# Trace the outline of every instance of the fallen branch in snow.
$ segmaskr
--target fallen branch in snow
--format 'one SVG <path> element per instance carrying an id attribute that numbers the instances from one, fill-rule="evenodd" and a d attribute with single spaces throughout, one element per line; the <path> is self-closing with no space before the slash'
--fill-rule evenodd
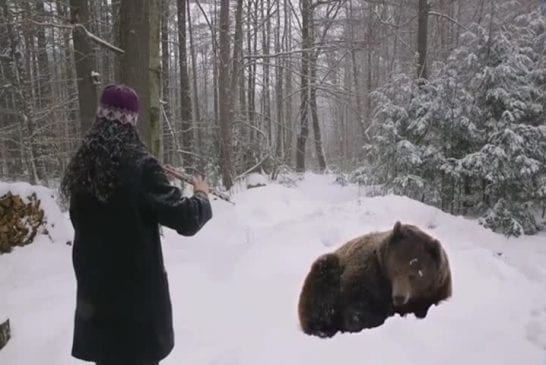
<path id="1" fill-rule="evenodd" d="M 187 183 L 192 184 L 192 179 L 189 175 L 176 171 L 165 166 L 163 166 L 164 171 L 170 175 L 181 180 Z M 211 187 L 210 192 L 211 194 L 216 196 L 221 199 L 234 205 L 236 204 L 230 200 L 229 197 Z"/>

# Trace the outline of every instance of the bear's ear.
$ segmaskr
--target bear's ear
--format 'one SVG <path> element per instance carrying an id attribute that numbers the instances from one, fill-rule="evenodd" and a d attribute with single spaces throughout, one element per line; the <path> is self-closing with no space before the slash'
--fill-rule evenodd
<path id="1" fill-rule="evenodd" d="M 394 226 L 393 228 L 392 237 L 395 238 L 399 238 L 403 236 L 403 232 L 402 225 L 400 221 L 397 221 Z"/>
<path id="2" fill-rule="evenodd" d="M 426 244 L 426 249 L 435 261 L 437 262 L 441 261 L 441 259 L 440 242 L 438 240 L 434 239 L 435 240 L 427 241 Z"/>

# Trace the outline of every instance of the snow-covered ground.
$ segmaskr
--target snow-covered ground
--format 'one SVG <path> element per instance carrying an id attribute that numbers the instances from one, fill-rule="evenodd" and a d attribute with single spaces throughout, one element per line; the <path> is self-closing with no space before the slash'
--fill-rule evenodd
<path id="1" fill-rule="evenodd" d="M 546 235 L 508 239 L 484 229 L 474 221 L 452 216 L 407 198 L 394 196 L 367 198 L 358 187 L 333 185 L 333 177 L 308 174 L 294 189 L 274 184 L 241 192 L 234 196 L 235 206 L 217 200 L 213 201 L 214 217 L 199 234 L 190 238 L 177 236 L 175 232 L 165 228 L 164 251 L 174 311 L 175 349 L 161 364 L 259 365 L 264 364 L 419 364 L 487 364 L 546 365 Z M 391 228 L 396 220 L 416 224 L 441 240 L 450 259 L 454 285 L 453 296 L 449 301 L 430 309 L 427 319 L 392 317 L 382 327 L 353 334 L 340 334 L 329 340 L 304 335 L 299 328 L 297 313 L 298 296 L 305 277 L 314 258 L 356 236 L 371 231 Z M 35 243 L 0 257 L 0 317 L 10 317 L 13 338 L 0 353 L 0 365 L 82 364 L 70 356 L 75 285 L 71 264 L 71 248 L 62 240 L 53 244 L 44 236 L 39 236 Z M 66 221 L 68 238 L 72 234 Z"/>

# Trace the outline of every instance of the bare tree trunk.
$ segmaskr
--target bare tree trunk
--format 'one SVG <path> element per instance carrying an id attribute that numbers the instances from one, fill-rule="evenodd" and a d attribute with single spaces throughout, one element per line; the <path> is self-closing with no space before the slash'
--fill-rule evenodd
<path id="1" fill-rule="evenodd" d="M 70 43 L 70 36 L 67 32 L 63 32 L 64 62 L 61 63 L 64 71 L 62 74 L 65 81 L 63 84 L 65 89 L 65 94 L 69 101 L 68 105 L 69 111 L 69 118 L 64 127 L 66 137 L 65 150 L 70 153 L 75 148 L 75 144 L 69 136 L 73 135 L 78 136 L 82 135 L 78 121 L 80 118 L 78 100 L 71 98 L 78 93 L 77 82 L 75 75 L 74 64 L 74 50 Z M 64 1 L 65 0 L 57 0 L 56 6 L 59 12 L 59 16 L 62 18 L 68 15 L 68 8 Z M 64 156 L 65 163 L 68 163 L 68 156 Z"/>
<path id="2" fill-rule="evenodd" d="M 182 147 L 184 150 L 184 164 L 187 171 L 191 173 L 195 168 L 193 160 L 193 139 L 192 116 L 192 106 L 190 92 L 190 86 L 187 67 L 186 36 L 186 0 L 177 0 L 178 12 L 178 32 L 180 80 L 181 104 Z"/>
<path id="3" fill-rule="evenodd" d="M 395 30 L 395 32 L 393 41 L 392 52 L 392 59 L 390 63 L 389 72 L 391 77 L 395 70 L 395 66 L 397 66 L 400 58 L 398 48 L 399 41 L 400 35 L 400 30 L 399 28 Z M 396 26 L 400 23 L 401 14 L 401 10 L 397 10 L 394 16 Z"/>
<path id="4" fill-rule="evenodd" d="M 263 115 L 263 119 L 267 133 L 268 140 L 267 145 L 271 145 L 273 139 L 272 136 L 271 107 L 270 94 L 270 56 L 269 58 L 270 50 L 270 31 L 271 23 L 269 15 L 270 5 L 270 0 L 261 0 L 261 13 L 262 21 L 265 21 L 265 26 L 262 25 L 262 51 L 264 56 L 263 61 L 263 84 L 262 95 Z"/>
<path id="5" fill-rule="evenodd" d="M 113 10 L 114 6 L 112 5 L 111 0 L 101 0 L 101 12 L 99 15 L 102 19 L 101 36 L 105 39 L 110 39 L 114 40 L 113 25 Z M 101 78 L 105 80 L 112 80 L 114 75 L 113 69 L 114 67 L 113 60 L 118 56 L 110 52 L 106 52 L 105 53 L 103 49 L 101 53 L 102 57 L 103 68 Z"/>
<path id="6" fill-rule="evenodd" d="M 199 100 L 199 96 L 197 78 L 197 73 L 198 67 L 196 59 L 196 55 L 193 36 L 193 28 L 191 18 L 191 12 L 188 0 L 186 0 L 186 7 L 188 22 L 188 32 L 192 65 L 192 76 L 193 92 L 192 96 L 193 102 L 193 117 L 194 115 L 193 124 L 196 129 L 195 138 L 196 136 L 196 144 L 194 151 L 201 156 L 203 153 L 203 144 L 204 140 L 203 136 L 204 128 L 201 118 Z M 197 167 L 201 172 L 204 168 L 204 162 L 202 158 L 198 159 Z"/>
<path id="7" fill-rule="evenodd" d="M 39 179 L 35 162 L 36 154 L 36 147 L 34 138 L 35 132 L 35 123 L 33 109 L 31 103 L 30 83 L 28 81 L 25 69 L 21 62 L 20 52 L 20 48 L 13 19 L 10 13 L 7 2 L 2 2 L 2 8 L 3 14 L 2 18 L 6 20 L 6 24 L 9 42 L 9 54 L 13 67 L 10 71 L 11 80 L 15 93 L 15 106 L 19 113 L 18 115 L 21 120 L 21 126 L 20 130 L 24 133 L 21 138 L 23 153 L 21 154 L 28 169 L 29 180 L 31 184 L 36 184 Z"/>
<path id="8" fill-rule="evenodd" d="M 350 37 L 350 46 L 351 60 L 353 79 L 355 93 L 356 107 L 357 111 L 356 116 L 358 124 L 361 129 L 363 138 L 365 139 L 365 133 L 366 127 L 365 122 L 363 116 L 362 100 L 360 87 L 359 82 L 359 65 L 356 59 L 356 51 L 354 41 L 354 36 L 355 32 L 354 27 L 354 14 L 353 9 L 352 0 L 349 0 L 348 11 L 348 16 L 350 20 L 350 25 L 349 29 Z M 371 22 L 371 19 L 368 19 L 368 22 Z"/>
<path id="9" fill-rule="evenodd" d="M 39 119 L 37 112 L 42 111 L 42 97 L 49 93 L 49 88 L 48 77 L 50 76 L 47 55 L 47 48 L 45 42 L 44 26 L 27 26 L 22 27 L 22 32 L 25 43 L 24 47 L 20 47 L 25 51 L 25 64 L 24 73 L 19 74 L 25 79 L 24 84 L 20 85 L 25 90 L 22 90 L 29 104 L 29 111 L 33 114 L 32 129 L 32 143 L 33 155 L 35 159 L 33 162 L 36 168 L 38 179 L 47 185 L 46 163 L 47 155 L 45 149 L 44 141 L 46 141 L 49 130 L 43 127 L 47 119 L 48 112 L 43 113 L 43 117 Z M 24 3 L 23 23 L 30 24 L 29 20 L 33 16 L 32 1 L 28 0 Z M 41 9 L 38 2 L 36 11 Z M 38 47 L 35 45 L 38 41 Z M 45 106 L 43 109 L 48 110 Z"/>
<path id="10" fill-rule="evenodd" d="M 91 46 L 89 38 L 85 35 L 84 30 L 77 26 L 73 31 L 74 54 L 76 69 L 80 118 L 80 131 L 82 139 L 94 122 L 97 105 L 97 90 L 92 74 L 95 70 L 96 61 L 93 48 Z M 88 25 L 89 21 L 89 6 L 87 0 L 70 0 L 71 23 L 76 24 Z"/>
<path id="11" fill-rule="evenodd" d="M 211 36 L 212 40 L 213 56 L 213 75 L 212 79 L 213 83 L 213 96 L 214 118 L 216 128 L 219 124 L 219 88 L 218 84 L 219 74 L 219 62 L 218 58 L 219 56 L 217 47 L 217 43 L 218 37 L 216 29 L 218 25 L 217 16 L 217 3 L 215 0 L 214 9 L 214 15 L 212 32 Z M 217 142 L 220 145 L 220 138 L 218 135 Z"/>
<path id="12" fill-rule="evenodd" d="M 419 0 L 418 19 L 418 25 L 417 46 L 418 58 L 417 73 L 417 77 L 425 79 L 427 78 L 427 66 L 426 62 L 427 52 L 428 19 L 428 15 L 430 7 L 428 0 Z"/>
<path id="13" fill-rule="evenodd" d="M 285 121 L 286 132 L 284 136 L 284 140 L 285 152 L 284 150 L 285 161 L 288 165 L 292 165 L 293 153 L 294 125 L 292 118 L 293 117 L 292 98 L 286 98 L 285 115 L 284 119 Z M 284 25 L 283 36 L 284 48 L 288 50 L 292 48 L 292 27 L 290 7 L 290 0 L 284 0 Z M 292 95 L 292 76 L 293 74 L 291 68 L 292 67 L 291 56 L 287 55 L 284 60 L 285 68 L 285 95 Z"/>
<path id="14" fill-rule="evenodd" d="M 459 27 L 455 27 L 455 41 L 453 45 L 455 49 L 456 48 L 459 47 L 459 42 L 461 34 L 461 28 Z M 456 6 L 456 10 L 454 10 L 455 14 L 455 19 L 460 19 L 461 15 L 461 5 L 458 3 L 454 2 L 453 5 L 454 9 Z M 483 4 L 483 0 L 482 0 L 482 4 Z"/>
<path id="15" fill-rule="evenodd" d="M 253 32 L 254 34 L 252 47 L 253 47 L 252 55 L 258 55 L 258 47 L 259 17 L 259 0 L 254 0 L 254 16 L 252 17 L 253 21 Z M 258 127 L 258 118 L 256 110 L 256 97 L 257 65 L 255 61 L 253 65 L 252 78 L 252 120 L 251 118 L 252 125 Z M 258 141 L 259 135 L 255 130 L 251 130 L 251 144 L 252 148 L 258 148 Z"/>
<path id="16" fill-rule="evenodd" d="M 244 0 L 237 0 L 241 2 L 240 20 L 235 22 L 239 24 L 240 30 L 240 35 L 238 41 L 237 41 L 239 49 L 239 61 L 238 78 L 239 104 L 239 108 L 242 120 L 247 120 L 247 103 L 245 88 L 245 77 L 243 57 L 244 55 L 244 40 L 243 25 L 244 5 Z"/>
<path id="17" fill-rule="evenodd" d="M 310 0 L 300 0 L 300 4 L 302 15 L 302 47 L 301 70 L 300 119 L 300 131 L 297 139 L 296 154 L 296 172 L 305 172 L 305 149 L 309 131 L 308 111 L 309 103 L 309 73 L 310 49 L 309 21 L 311 9 Z"/>
<path id="18" fill-rule="evenodd" d="M 120 29 L 121 31 L 120 22 L 120 0 L 116 1 L 112 1 L 112 21 L 113 39 L 115 44 L 120 44 Z M 113 72 L 115 81 L 120 79 L 120 77 L 121 61 L 121 57 L 114 57 L 113 62 Z"/>
<path id="19" fill-rule="evenodd" d="M 316 57 L 312 57 L 311 61 L 310 70 L 310 89 L 309 93 L 311 113 L 312 114 L 313 130 L 315 141 L 315 149 L 318 161 L 319 167 L 320 172 L 324 172 L 326 168 L 326 162 L 323 148 L 322 143 L 322 138 L 321 133 L 317 108 L 316 95 L 316 85 L 315 87 L 316 79 Z"/>
<path id="20" fill-rule="evenodd" d="M 348 110 L 351 104 L 351 100 L 347 100 L 346 102 L 340 105 L 340 115 L 341 123 L 340 138 L 341 146 L 340 146 L 342 157 L 343 162 L 343 166 L 347 166 L 345 164 L 350 158 L 349 151 L 349 125 L 350 120 Z M 343 79 L 342 83 L 346 89 L 350 89 L 351 82 L 350 71 L 353 65 L 349 60 L 346 60 L 344 68 L 344 72 Z"/>
<path id="21" fill-rule="evenodd" d="M 145 143 L 157 158 L 161 158 L 160 113 L 159 99 L 160 91 L 160 80 L 159 33 L 160 29 L 159 18 L 159 0 L 122 0 L 120 10 L 120 46 L 125 52 L 122 57 L 119 73 L 121 82 L 135 89 L 141 98 L 141 111 L 138 126 L 140 135 Z"/>
<path id="22" fill-rule="evenodd" d="M 210 101 L 208 82 L 209 84 L 209 63 L 205 61 L 207 60 L 206 53 L 206 49 L 203 49 L 201 53 L 201 58 L 205 60 L 202 64 L 202 69 L 203 79 L 202 83 L 203 87 L 203 110 L 205 115 L 204 119 L 214 119 L 212 118 L 208 118 L 209 113 L 208 104 L 209 99 Z M 211 100 L 215 101 L 214 96 Z M 216 142 L 216 138 L 212 141 Z M 215 122 L 213 126 L 216 127 Z M 214 69 L 214 66 L 211 67 Z"/>
<path id="23" fill-rule="evenodd" d="M 179 165 L 183 164 L 177 151 L 174 150 L 177 143 L 172 139 L 177 138 L 175 132 L 168 129 L 167 121 L 172 121 L 171 110 L 170 85 L 170 60 L 169 37 L 169 31 L 168 27 L 169 23 L 169 0 L 161 0 L 161 48 L 162 70 L 162 99 L 163 113 L 160 114 L 164 116 L 162 126 L 162 135 L 170 137 L 164 138 L 163 144 L 165 162 L 172 163 L 176 160 Z"/>
<path id="24" fill-rule="evenodd" d="M 11 178 L 14 174 L 12 168 L 13 164 L 9 161 L 16 158 L 10 151 L 12 150 L 15 143 L 14 138 L 9 138 L 10 134 L 6 133 L 6 139 L 4 139 L 4 134 L 0 135 L 0 145 L 1 169 L 0 176 Z M 9 41 L 6 36 L 7 32 L 8 22 L 4 16 L 5 0 L 0 0 L 0 49 L 9 49 Z M 11 58 L 7 59 L 0 59 L 0 76 L 4 79 L 9 80 L 14 78 L 11 75 L 10 68 Z M 5 115 L 3 114 L 0 119 L 0 128 L 3 130 L 7 130 L 11 125 L 15 124 L 13 115 Z M 0 98 L 0 108 L 7 110 L 11 109 L 11 98 L 7 96 Z"/>
<path id="25" fill-rule="evenodd" d="M 223 184 L 229 190 L 233 184 L 232 179 L 231 142 L 231 120 L 232 114 L 230 108 L 230 79 L 229 70 L 230 50 L 229 27 L 230 22 L 229 15 L 230 0 L 221 0 L 220 5 L 219 34 L 219 73 L 218 77 L 219 93 L 219 116 L 220 138 L 220 161 Z"/>
<path id="26" fill-rule="evenodd" d="M 51 76 L 48 46 L 46 38 L 45 26 L 40 26 L 37 28 L 38 54 L 38 75 L 37 80 L 38 84 L 37 107 L 41 110 L 47 110 L 40 124 L 42 125 L 49 121 L 58 120 L 54 116 L 54 111 L 48 110 L 48 107 L 51 103 L 52 99 L 52 91 L 50 78 Z M 48 142 L 53 140 L 54 136 L 52 128 L 47 128 L 42 135 L 43 140 L 38 147 L 38 153 L 42 156 L 46 156 L 48 150 L 54 146 Z M 37 162 L 39 175 L 47 183 L 48 171 L 51 171 L 53 166 L 48 165 L 48 159 L 43 159 Z M 47 21 L 44 5 L 44 0 L 36 0 L 36 11 L 44 23 Z M 52 51 L 51 55 L 56 56 L 58 52 Z M 56 75 L 51 79 L 56 80 Z"/>
<path id="27" fill-rule="evenodd" d="M 244 126 L 241 130 L 245 132 L 249 129 L 240 122 L 244 121 L 246 116 L 244 108 L 244 85 L 243 66 L 242 62 L 243 58 L 243 0 L 237 0 L 236 4 L 237 4 L 235 16 L 235 30 L 233 48 L 231 82 L 230 90 L 232 99 L 232 120 L 234 124 Z M 243 168 L 246 168 L 244 159 L 245 153 L 248 149 L 248 147 L 245 142 L 242 142 L 240 151 L 243 151 L 241 163 Z M 239 138 L 241 142 L 243 139 L 243 134 L 236 134 L 234 138 Z M 237 156 L 238 152 L 234 150 L 234 155 Z M 233 160 L 237 161 L 236 156 Z"/>
<path id="28" fill-rule="evenodd" d="M 276 148 L 275 153 L 277 160 L 281 161 L 283 160 L 284 146 L 284 133 L 285 127 L 283 117 L 283 80 L 284 62 L 283 57 L 277 56 L 275 60 L 275 66 L 276 64 L 275 73 L 276 83 L 275 87 L 276 93 L 276 129 L 277 133 L 276 138 Z M 275 53 L 278 54 L 281 52 L 281 9 L 280 0 L 276 0 L 276 19 L 275 44 Z"/>
<path id="29" fill-rule="evenodd" d="M 256 82 L 257 66 L 255 61 L 250 63 L 248 70 L 248 88 L 247 92 L 248 104 L 248 122 L 251 127 L 257 126 L 256 107 Z M 258 25 L 258 2 L 256 1 L 249 0 L 249 13 L 247 27 L 249 29 L 247 37 L 247 43 L 248 53 L 252 56 L 257 55 Z M 256 162 L 252 160 L 251 148 L 255 150 L 259 148 L 257 140 L 258 136 L 255 130 L 253 128 L 248 131 L 248 142 L 249 148 L 247 148 L 243 163 L 246 170 L 249 168 Z M 252 4 L 254 4 L 254 8 L 252 8 Z"/>
<path id="30" fill-rule="evenodd" d="M 366 89 L 367 93 L 366 100 L 366 118 L 369 124 L 372 108 L 371 104 L 371 100 L 370 93 L 372 92 L 373 74 L 372 62 L 373 60 L 373 50 L 371 46 L 372 45 L 368 45 L 367 54 L 367 72 Z M 368 17 L 368 28 L 367 26 L 368 39 L 373 39 L 374 33 L 373 34 L 372 17 L 372 13 L 370 9 Z"/>
<path id="31" fill-rule="evenodd" d="M 38 106 L 42 108 L 46 107 L 50 102 L 51 87 L 48 81 L 49 77 L 49 62 L 47 49 L 47 45 L 44 26 L 37 28 L 38 54 L 38 71 L 39 76 L 38 79 L 39 91 Z M 36 9 L 43 22 L 45 17 L 44 0 L 36 0 Z"/>
<path id="32" fill-rule="evenodd" d="M 323 173 L 326 169 L 326 162 L 322 144 L 322 139 L 318 114 L 316 90 L 317 86 L 316 84 L 317 80 L 317 68 L 318 50 L 313 50 L 310 58 L 309 73 L 309 94 L 311 114 L 312 118 L 315 147 L 315 151 L 318 159 L 319 171 Z M 310 28 L 309 32 L 310 42 L 309 42 L 313 47 L 315 44 L 315 32 L 313 11 L 309 12 L 310 24 Z"/>
<path id="33" fill-rule="evenodd" d="M 239 85 L 240 75 L 242 71 L 242 67 L 241 63 L 242 59 L 242 51 L 243 31 L 242 22 L 243 4 L 243 0 L 237 0 L 237 5 L 235 17 L 235 30 L 232 63 L 231 85 L 230 88 L 233 98 L 232 104 L 235 105 L 235 101 L 241 101 L 236 97 L 238 94 L 237 90 Z M 242 111 L 240 107 L 236 109 L 242 114 Z"/>

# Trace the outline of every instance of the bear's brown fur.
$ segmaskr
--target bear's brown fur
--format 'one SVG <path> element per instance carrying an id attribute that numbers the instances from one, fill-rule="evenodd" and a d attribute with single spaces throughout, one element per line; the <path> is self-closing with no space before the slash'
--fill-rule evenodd
<path id="1" fill-rule="evenodd" d="M 321 337 L 330 337 L 339 332 L 358 332 L 365 328 L 372 328 L 382 325 L 387 318 L 397 313 L 403 316 L 412 312 L 417 318 L 425 318 L 430 306 L 438 304 L 452 295 L 452 285 L 450 268 L 447 256 L 439 241 L 433 238 L 415 226 L 396 222 L 392 230 L 370 233 L 356 238 L 346 243 L 333 252 L 320 256 L 313 264 L 304 282 L 298 305 L 300 324 L 304 333 Z"/>

